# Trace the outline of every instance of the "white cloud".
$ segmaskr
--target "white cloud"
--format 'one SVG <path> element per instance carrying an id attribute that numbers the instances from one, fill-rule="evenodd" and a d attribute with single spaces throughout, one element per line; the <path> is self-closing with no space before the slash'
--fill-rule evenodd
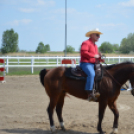
<path id="1" fill-rule="evenodd" d="M 95 6 L 98 8 L 105 8 L 103 7 L 107 4 L 100 4 Z"/>
<path id="2" fill-rule="evenodd" d="M 33 8 L 21 8 L 19 9 L 21 12 L 30 13 L 35 11 L 35 9 Z"/>
<path id="3" fill-rule="evenodd" d="M 67 8 L 67 11 L 68 17 L 75 17 L 76 18 L 77 17 L 82 18 L 86 17 L 84 18 L 91 17 L 92 16 L 93 18 L 93 15 L 87 12 L 80 12 L 78 11 L 74 8 Z M 57 9 L 50 12 L 58 15 L 64 15 L 65 13 L 65 8 L 61 8 Z"/>
<path id="4" fill-rule="evenodd" d="M 24 24 L 28 24 L 32 22 L 32 20 L 30 19 L 24 19 L 20 20 L 20 23 Z"/>
<path id="5" fill-rule="evenodd" d="M 74 8 L 67 8 L 67 13 L 72 14 L 81 14 L 83 12 L 79 12 Z M 58 9 L 57 9 L 51 12 L 58 14 L 65 14 L 65 8 L 60 8 Z"/>
<path id="6" fill-rule="evenodd" d="M 16 4 L 16 1 L 14 0 L 9 0 L 11 1 L 7 0 L 0 0 L 0 4 L 12 4 L 12 5 Z"/>
<path id="7" fill-rule="evenodd" d="M 114 27 L 123 26 L 125 24 L 121 23 L 116 23 L 118 24 L 112 23 L 108 23 L 106 24 L 101 24 L 101 26 L 106 27 Z"/>
<path id="8" fill-rule="evenodd" d="M 106 29 L 117 29 L 117 28 L 121 28 L 125 26 L 125 24 L 122 23 L 95 23 L 90 25 L 85 25 L 85 26 L 77 27 L 77 29 L 79 29 L 79 30 L 84 30 L 84 31 L 87 31 L 93 29 L 93 28 L 99 28 L 100 29 L 101 30 L 101 29 L 105 29 L 106 30 Z M 100 28 L 102 28 L 100 29 Z M 76 26 L 75 27 L 76 27 Z M 73 28 L 73 27 L 72 27 Z"/>
<path id="9" fill-rule="evenodd" d="M 116 30 L 119 29 L 117 30 L 121 29 L 120 30 L 125 28 L 127 26 L 123 23 L 100 23 L 102 24 L 98 23 L 96 25 L 102 29 L 109 30 Z"/>
<path id="10" fill-rule="evenodd" d="M 53 0 L 0 0 L 0 4 L 11 5 L 19 5 L 26 4 L 32 6 L 30 7 L 35 6 L 33 7 L 37 6 L 35 7 L 40 6 L 44 6 L 48 7 L 53 6 L 55 5 L 55 1 Z"/>
<path id="11" fill-rule="evenodd" d="M 43 0 L 37 0 L 37 5 L 40 5 L 44 6 L 42 5 L 47 6 L 54 6 L 55 4 L 56 3 L 52 0 L 47 1 Z"/>
<path id="12" fill-rule="evenodd" d="M 26 25 L 32 22 L 32 20 L 30 19 L 24 19 L 20 20 L 15 20 L 11 22 L 6 23 L 13 26 L 18 26 L 18 25 L 22 24 Z"/>
<path id="13" fill-rule="evenodd" d="M 57 9 L 51 12 L 58 14 L 65 14 L 65 8 L 60 8 L 58 9 Z M 67 13 L 71 14 L 78 13 L 76 10 L 77 9 L 71 8 L 67 8 Z"/>
<path id="14" fill-rule="evenodd" d="M 120 5 L 128 7 L 134 7 L 134 0 L 130 0 L 126 2 L 123 2 L 119 3 Z"/>
<path id="15" fill-rule="evenodd" d="M 37 0 L 38 5 L 45 5 L 47 3 L 43 0 Z"/>

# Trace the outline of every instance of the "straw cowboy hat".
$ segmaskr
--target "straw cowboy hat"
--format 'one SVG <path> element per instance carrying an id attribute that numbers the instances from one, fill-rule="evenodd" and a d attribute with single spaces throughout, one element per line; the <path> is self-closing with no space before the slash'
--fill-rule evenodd
<path id="1" fill-rule="evenodd" d="M 90 31 L 85 34 L 86 37 L 90 37 L 90 35 L 94 33 L 99 34 L 104 34 L 100 32 L 98 28 L 96 28 Z"/>

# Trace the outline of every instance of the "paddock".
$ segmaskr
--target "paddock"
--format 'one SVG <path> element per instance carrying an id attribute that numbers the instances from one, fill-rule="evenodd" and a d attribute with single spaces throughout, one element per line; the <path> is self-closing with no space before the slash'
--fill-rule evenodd
<path id="1" fill-rule="evenodd" d="M 45 90 L 41 84 L 40 85 L 39 76 L 35 75 L 36 76 L 32 75 L 28 76 L 6 76 L 6 83 L 0 83 L 0 134 L 50 134 L 50 127 L 47 113 L 46 109 L 49 103 L 49 99 L 45 92 Z M 63 117 L 65 125 L 67 131 L 65 132 L 61 131 L 58 127 L 59 125 L 56 113 L 54 114 L 54 118 L 57 129 L 57 134 L 96 134 L 98 133 L 96 129 L 98 120 L 98 103 L 92 102 L 88 102 L 84 100 L 81 100 L 69 95 L 70 97 L 65 97 L 65 104 L 63 108 Z M 122 90 L 117 102 L 120 114 L 119 121 L 119 133 L 124 134 L 128 133 L 129 134 L 134 134 L 134 97 L 128 92 Z M 113 113 L 107 107 L 104 119 L 102 124 L 103 130 L 109 134 L 112 130 L 113 118 L 114 120 Z"/>

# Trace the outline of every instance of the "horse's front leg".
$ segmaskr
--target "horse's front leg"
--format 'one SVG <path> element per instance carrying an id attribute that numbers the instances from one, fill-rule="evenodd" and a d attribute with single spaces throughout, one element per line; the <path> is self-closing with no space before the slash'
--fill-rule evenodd
<path id="1" fill-rule="evenodd" d="M 104 134 L 104 133 L 101 126 L 104 115 L 106 107 L 107 107 L 107 100 L 102 100 L 104 99 L 100 100 L 99 105 L 99 120 L 98 124 L 97 129 L 100 133 L 100 134 Z"/>
<path id="2" fill-rule="evenodd" d="M 113 112 L 114 116 L 113 130 L 112 134 L 117 134 L 118 132 L 118 122 L 119 116 L 119 112 L 117 108 L 116 101 L 112 102 L 109 102 L 108 105 L 112 112 Z"/>

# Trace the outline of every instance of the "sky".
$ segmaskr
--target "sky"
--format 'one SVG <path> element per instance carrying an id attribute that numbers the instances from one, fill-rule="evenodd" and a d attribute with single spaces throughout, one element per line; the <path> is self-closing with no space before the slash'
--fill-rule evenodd
<path id="1" fill-rule="evenodd" d="M 35 51 L 39 43 L 43 41 L 44 45 L 49 44 L 51 51 L 63 51 L 65 48 L 65 0 L 0 0 L 0 47 L 2 43 L 2 38 L 3 32 L 7 30 L 14 29 L 14 31 L 18 33 L 19 37 L 19 41 L 18 45 L 20 50 Z M 87 32 L 95 28 L 99 28 L 99 29 L 103 34 L 100 38 L 98 42 L 96 43 L 98 47 L 105 41 L 109 42 L 112 44 L 120 44 L 122 39 L 126 37 L 130 33 L 134 33 L 134 0 L 67 0 L 67 44 L 75 48 L 75 51 L 78 51 L 82 42 L 88 39 L 85 35 Z"/>

